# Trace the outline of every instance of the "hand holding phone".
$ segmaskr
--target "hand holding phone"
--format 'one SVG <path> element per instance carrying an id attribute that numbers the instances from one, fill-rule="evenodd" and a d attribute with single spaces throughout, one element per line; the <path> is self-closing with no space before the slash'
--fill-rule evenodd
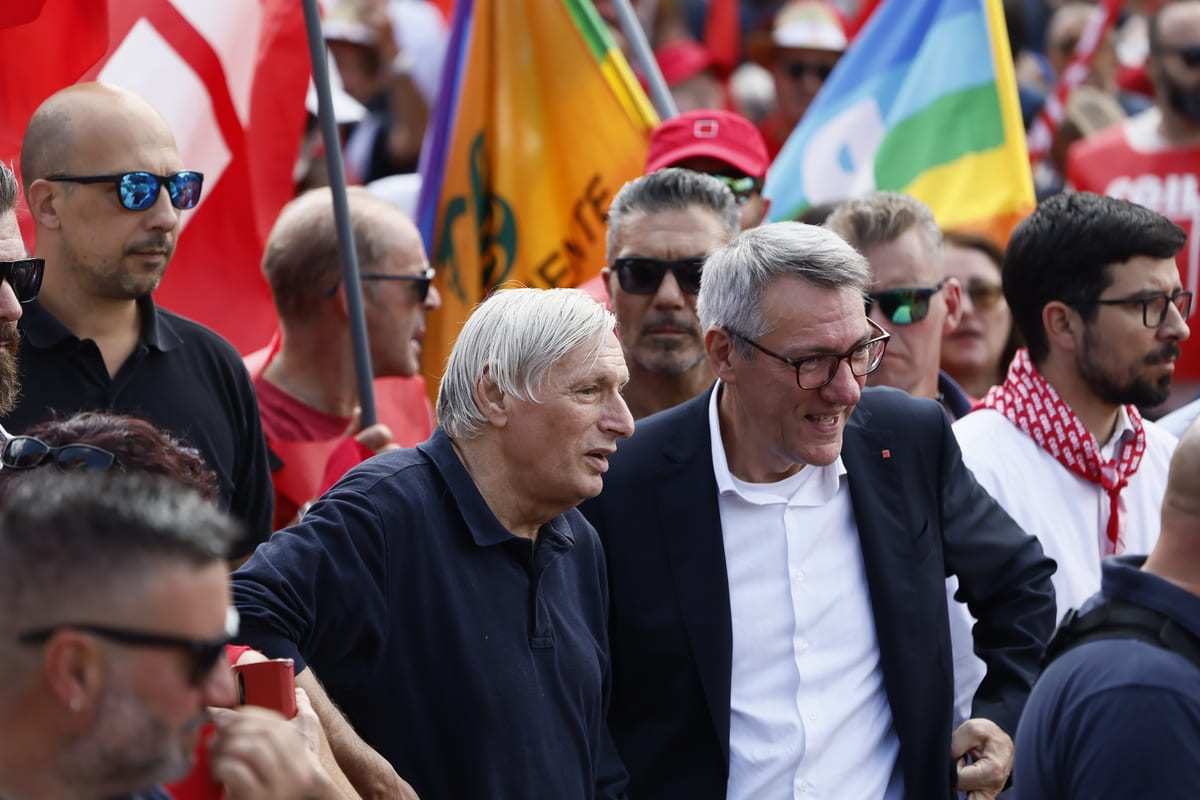
<path id="1" fill-rule="evenodd" d="M 297 715 L 294 662 L 292 659 L 274 659 L 265 661 L 240 664 L 232 667 L 238 687 L 239 704 L 268 708 L 279 712 L 287 719 L 291 719 Z"/>

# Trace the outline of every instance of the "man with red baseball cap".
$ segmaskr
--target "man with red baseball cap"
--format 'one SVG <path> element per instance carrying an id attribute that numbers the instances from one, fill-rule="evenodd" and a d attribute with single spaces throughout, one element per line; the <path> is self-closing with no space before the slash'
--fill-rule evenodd
<path id="1" fill-rule="evenodd" d="M 731 189 L 738 204 L 741 230 L 757 226 L 765 219 L 770 201 L 762 196 L 761 190 L 770 161 L 764 140 L 758 129 L 743 117 L 731 111 L 704 109 L 684 113 L 663 122 L 652 132 L 646 167 L 647 174 L 666 167 L 680 167 L 712 175 Z"/>

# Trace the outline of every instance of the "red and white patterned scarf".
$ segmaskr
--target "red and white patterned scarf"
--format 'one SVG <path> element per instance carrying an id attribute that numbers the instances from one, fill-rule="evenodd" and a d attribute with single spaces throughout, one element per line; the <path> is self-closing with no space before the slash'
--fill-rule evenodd
<path id="1" fill-rule="evenodd" d="M 1003 384 L 991 388 L 981 404 L 1001 413 L 1068 469 L 1086 479 L 1102 486 L 1110 498 L 1110 510 L 1105 539 L 1101 541 L 1102 555 L 1120 554 L 1124 549 L 1119 517 L 1119 495 L 1139 466 L 1146 448 L 1146 437 L 1141 417 L 1135 405 L 1124 406 L 1135 435 L 1123 442 L 1116 459 L 1104 461 L 1097 441 L 1077 416 L 1033 366 L 1026 349 L 1020 349 L 1015 356 Z"/>

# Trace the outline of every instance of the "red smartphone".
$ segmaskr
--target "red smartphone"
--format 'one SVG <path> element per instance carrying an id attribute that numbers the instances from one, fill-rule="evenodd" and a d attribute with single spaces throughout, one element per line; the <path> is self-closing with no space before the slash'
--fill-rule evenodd
<path id="1" fill-rule="evenodd" d="M 294 661 L 290 659 L 274 659 L 266 661 L 236 665 L 232 667 L 237 682 L 239 697 L 239 704 L 268 708 L 278 711 L 287 719 L 295 717 L 298 711 L 296 702 Z"/>

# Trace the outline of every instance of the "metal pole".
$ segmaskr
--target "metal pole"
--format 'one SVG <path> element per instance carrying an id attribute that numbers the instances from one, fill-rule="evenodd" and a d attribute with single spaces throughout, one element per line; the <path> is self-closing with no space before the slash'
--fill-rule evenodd
<path id="1" fill-rule="evenodd" d="M 648 82 L 651 100 L 660 118 L 665 120 L 678 114 L 678 110 L 655 59 L 640 23 L 637 18 L 629 0 L 612 0 L 622 29 L 631 46 L 635 61 Z"/>
<path id="2" fill-rule="evenodd" d="M 318 94 L 319 117 L 332 196 L 342 269 L 342 280 L 346 296 L 362 424 L 364 428 L 377 423 L 377 416 L 373 390 L 373 376 L 363 306 L 359 271 L 348 206 L 340 140 L 334 116 L 328 68 L 317 0 L 303 0 L 308 42 L 314 82 Z"/>

